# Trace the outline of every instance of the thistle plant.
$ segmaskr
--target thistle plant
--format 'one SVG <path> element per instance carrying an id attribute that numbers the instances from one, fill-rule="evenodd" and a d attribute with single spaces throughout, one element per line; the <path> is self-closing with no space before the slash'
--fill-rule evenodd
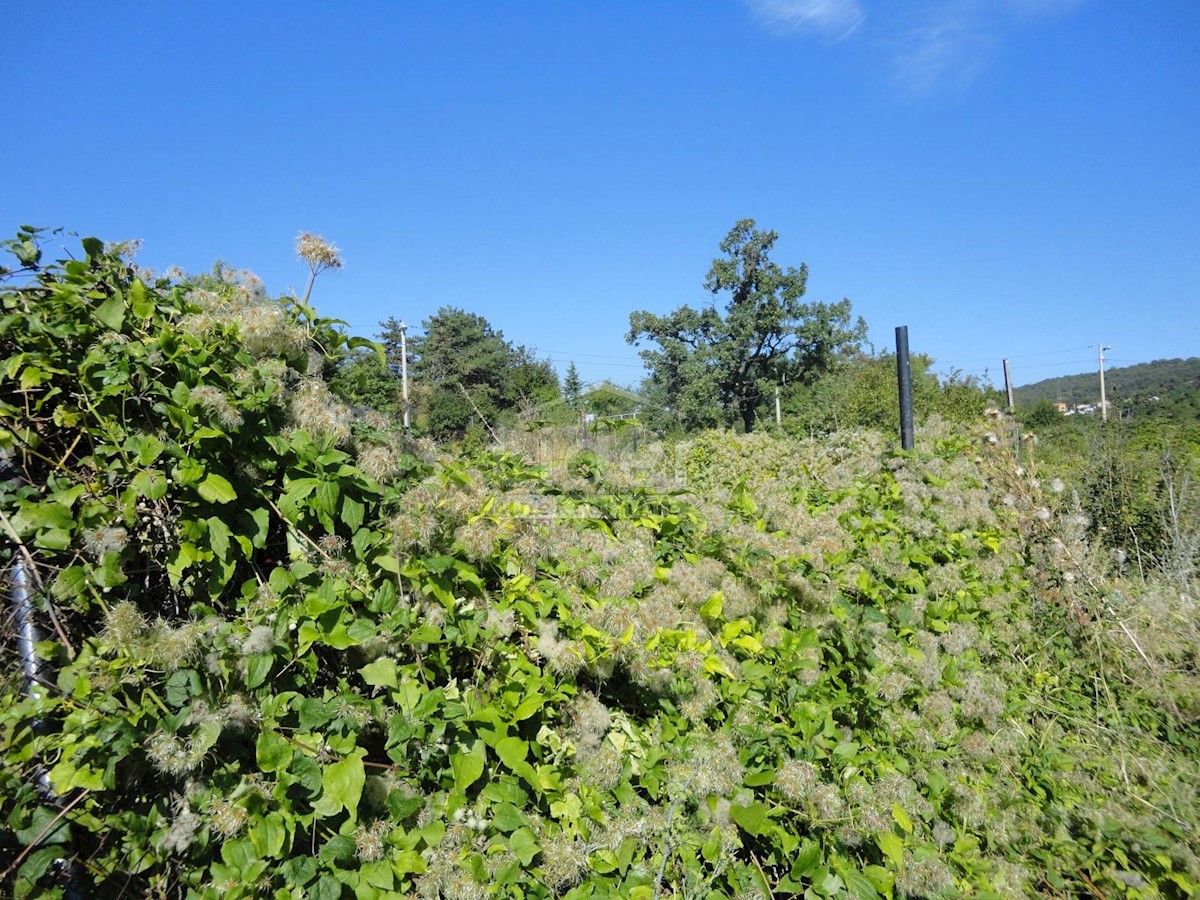
<path id="1" fill-rule="evenodd" d="M 308 265 L 310 273 L 304 294 L 300 299 L 301 305 L 308 305 L 316 278 L 323 272 L 329 270 L 338 270 L 344 267 L 344 261 L 338 248 L 319 235 L 308 232 L 301 232 L 296 241 L 296 255 Z"/>

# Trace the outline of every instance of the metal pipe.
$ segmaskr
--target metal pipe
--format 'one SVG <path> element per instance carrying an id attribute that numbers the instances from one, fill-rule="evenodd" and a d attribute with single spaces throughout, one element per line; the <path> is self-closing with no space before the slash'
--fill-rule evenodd
<path id="1" fill-rule="evenodd" d="M 907 325 L 896 327 L 897 366 L 900 414 L 900 428 L 902 449 L 906 451 L 914 449 L 914 439 L 911 364 L 910 360 Z"/>
<path id="2" fill-rule="evenodd" d="M 44 666 L 36 651 L 36 644 L 45 639 L 36 622 L 29 587 L 29 574 L 25 561 L 18 557 L 13 563 L 10 576 L 10 598 L 18 631 L 17 638 L 18 655 L 20 656 L 24 691 L 27 696 L 36 697 L 41 696 L 42 678 Z"/>
<path id="3" fill-rule="evenodd" d="M 37 644 L 46 637 L 37 624 L 30 586 L 30 570 L 25 560 L 17 556 L 9 572 L 10 603 L 17 628 L 17 647 L 21 662 L 23 692 L 28 698 L 37 699 L 43 697 L 47 684 L 48 666 L 37 654 Z M 81 900 L 85 895 L 82 889 L 82 871 L 78 862 L 72 855 L 58 861 L 66 883 L 65 897 L 69 900 Z M 40 791 L 45 799 L 56 807 L 60 805 L 49 776 L 49 769 L 39 765 L 37 778 Z M 38 729 L 43 723 L 34 721 L 34 728 Z"/>

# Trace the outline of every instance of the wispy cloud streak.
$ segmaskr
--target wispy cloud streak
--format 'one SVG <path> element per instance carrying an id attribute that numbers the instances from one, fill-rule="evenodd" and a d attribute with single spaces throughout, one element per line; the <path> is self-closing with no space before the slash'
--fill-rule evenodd
<path id="1" fill-rule="evenodd" d="M 913 97 L 962 93 L 971 86 L 1021 30 L 1074 10 L 1087 0 L 878 0 L 874 3 L 857 0 L 743 0 L 765 27 L 780 35 L 817 36 L 834 42 L 853 37 L 879 47 L 893 85 L 903 94 Z"/>
<path id="2" fill-rule="evenodd" d="M 958 93 L 966 90 L 989 65 L 1001 40 L 1001 30 L 990 7 L 996 4 L 972 0 L 954 0 L 927 6 L 912 14 L 888 40 L 892 46 L 891 65 L 893 81 L 905 93 L 912 96 L 923 96 L 938 93 Z"/>
<path id="3" fill-rule="evenodd" d="M 865 11 L 857 0 L 746 0 L 747 4 L 772 31 L 783 34 L 814 33 L 830 40 L 840 40 L 849 36 L 862 25 L 866 17 Z"/>

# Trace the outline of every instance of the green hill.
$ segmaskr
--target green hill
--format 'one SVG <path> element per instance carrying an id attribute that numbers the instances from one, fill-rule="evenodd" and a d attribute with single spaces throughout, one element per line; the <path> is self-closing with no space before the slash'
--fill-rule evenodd
<path id="1" fill-rule="evenodd" d="M 1163 415 L 1182 420 L 1200 420 L 1200 356 L 1186 359 L 1170 359 L 1105 370 L 1106 386 L 1109 402 L 1128 416 Z M 1056 377 L 1016 388 L 1015 397 L 1018 408 L 1029 408 L 1041 400 L 1065 403 L 1068 407 L 1097 403 L 1099 398 L 1098 373 L 1092 372 Z"/>

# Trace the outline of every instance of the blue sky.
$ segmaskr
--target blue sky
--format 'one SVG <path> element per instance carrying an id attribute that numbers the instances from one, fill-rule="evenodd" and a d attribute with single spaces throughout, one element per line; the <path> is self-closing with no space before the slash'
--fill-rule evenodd
<path id="1" fill-rule="evenodd" d="M 940 367 L 1001 378 L 1001 358 L 1010 356 L 1017 384 L 1091 368 L 1101 339 L 1115 364 L 1200 354 L 1200 5 L 1192 0 L 735 0 L 301 3 L 21 3 L 5 10 L 8 50 L 0 61 L 9 115 L 1 145 L 0 228 L 50 224 L 108 239 L 142 238 L 141 265 L 207 270 L 216 258 L 256 271 L 274 294 L 302 288 L 306 272 L 293 253 L 299 231 L 316 231 L 343 249 L 346 268 L 317 282 L 315 304 L 366 336 L 388 315 L 417 324 L 445 304 L 469 309 L 564 369 L 573 358 L 585 380 L 639 381 L 637 350 L 624 342 L 629 311 L 711 302 L 701 283 L 723 235 L 741 217 L 777 231 L 776 262 L 810 267 L 809 299 L 851 299 L 881 350 L 893 346 L 895 325 L 908 324 L 912 349 L 934 355 Z"/>

